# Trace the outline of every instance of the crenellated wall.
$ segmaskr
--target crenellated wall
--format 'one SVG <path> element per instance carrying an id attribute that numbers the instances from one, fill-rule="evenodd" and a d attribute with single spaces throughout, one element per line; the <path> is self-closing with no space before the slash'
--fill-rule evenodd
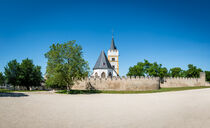
<path id="1" fill-rule="evenodd" d="M 142 91 L 151 90 L 155 90 L 159 89 L 159 78 L 137 77 L 121 77 L 103 78 L 96 78 L 90 77 L 92 78 L 87 78 L 80 81 L 75 84 L 72 89 L 76 89 L 83 90 L 90 88 L 92 88 L 98 90 L 107 90 L 124 91 Z"/>
<path id="2" fill-rule="evenodd" d="M 105 90 L 126 91 L 139 91 L 156 90 L 160 87 L 164 88 L 177 87 L 204 86 L 210 86 L 210 84 L 209 83 L 205 81 L 205 73 L 201 73 L 200 76 L 200 78 L 172 78 L 168 77 L 164 78 L 163 82 L 161 84 L 160 82 L 160 78 L 156 77 L 126 77 L 98 78 L 90 77 L 92 78 L 86 78 L 81 81 L 77 82 L 73 87 L 72 89 L 84 90 L 88 89 Z"/>
<path id="3" fill-rule="evenodd" d="M 164 78 L 164 83 L 161 83 L 160 86 L 163 87 L 182 87 L 197 86 L 205 86 L 205 84 L 202 84 L 202 82 L 200 78 Z"/>
<path id="4" fill-rule="evenodd" d="M 175 78 L 169 77 L 164 78 L 164 82 L 160 84 L 160 87 L 168 87 L 166 88 L 175 87 L 185 87 L 200 86 L 210 86 L 210 84 L 209 83 L 205 81 L 205 73 L 203 72 L 200 73 L 200 78 L 189 78 L 179 77 Z"/>

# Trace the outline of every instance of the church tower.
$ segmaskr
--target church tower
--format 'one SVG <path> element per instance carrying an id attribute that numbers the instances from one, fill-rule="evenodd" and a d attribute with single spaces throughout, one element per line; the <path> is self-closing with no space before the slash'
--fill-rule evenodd
<path id="1" fill-rule="evenodd" d="M 119 76 L 119 52 L 116 47 L 114 42 L 114 38 L 112 34 L 111 48 L 110 46 L 110 49 L 108 51 L 108 59 L 112 67 L 117 73 Z"/>

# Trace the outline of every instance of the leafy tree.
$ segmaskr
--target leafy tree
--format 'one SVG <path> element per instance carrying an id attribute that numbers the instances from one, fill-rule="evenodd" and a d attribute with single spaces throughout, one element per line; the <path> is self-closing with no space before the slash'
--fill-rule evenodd
<path id="1" fill-rule="evenodd" d="M 176 68 L 171 68 L 170 71 L 170 76 L 175 77 L 183 77 L 184 76 L 183 72 L 184 73 L 182 69 L 179 67 L 174 67 Z"/>
<path id="2" fill-rule="evenodd" d="M 14 91 L 15 89 L 15 87 L 20 84 L 19 78 L 20 68 L 20 64 L 15 60 L 13 60 L 9 62 L 5 68 L 5 72 L 4 72 L 6 80 L 7 83 L 13 85 L 14 87 Z"/>
<path id="3" fill-rule="evenodd" d="M 202 72 L 202 70 L 201 69 L 196 67 L 197 66 L 194 66 L 191 64 L 188 65 L 188 71 L 187 69 L 184 73 L 186 77 L 194 77 L 198 78 L 200 76 L 200 72 Z"/>
<path id="4" fill-rule="evenodd" d="M 163 65 L 159 64 L 155 63 L 157 62 L 151 63 L 147 60 L 144 60 L 144 62 L 140 62 L 136 64 L 138 65 L 134 65 L 134 66 L 129 68 L 129 73 L 128 71 L 127 76 L 148 76 L 159 77 L 164 78 L 162 77 L 168 76 L 168 72 L 167 68 L 161 66 Z"/>
<path id="5" fill-rule="evenodd" d="M 5 78 L 2 72 L 0 72 L 0 85 L 3 85 L 5 82 Z"/>
<path id="6" fill-rule="evenodd" d="M 41 67 L 39 66 L 35 66 L 33 63 L 33 61 L 27 58 L 28 59 L 22 60 L 22 63 L 20 65 L 20 72 L 19 77 L 20 85 L 26 87 L 28 91 L 31 88 L 29 87 L 36 86 L 41 86 L 41 83 L 43 79 L 42 76 L 41 71 Z"/>
<path id="7" fill-rule="evenodd" d="M 205 71 L 206 77 L 206 81 L 209 81 L 210 83 L 210 71 Z"/>
<path id="8" fill-rule="evenodd" d="M 164 78 L 162 77 L 168 76 L 168 72 L 167 68 L 163 67 L 162 68 L 162 64 L 157 64 L 155 61 L 154 63 L 150 63 L 148 68 L 146 68 L 146 74 L 147 72 L 148 76 L 159 77 Z"/>
<path id="9" fill-rule="evenodd" d="M 138 65 L 134 65 L 134 66 L 129 68 L 129 73 L 128 71 L 127 76 L 145 76 L 145 74 L 144 63 L 140 62 L 138 63 L 136 64 Z"/>
<path id="10" fill-rule="evenodd" d="M 129 68 L 129 73 L 128 71 L 127 76 L 149 76 L 148 71 L 150 67 L 152 64 L 147 61 L 149 60 L 144 60 L 144 62 L 138 62 L 136 66 L 135 64 L 134 66 Z"/>
<path id="11" fill-rule="evenodd" d="M 76 44 L 76 41 L 68 41 L 67 43 L 59 44 L 59 43 L 51 45 L 50 47 L 50 51 L 45 54 L 45 56 L 48 60 L 47 64 L 46 75 L 47 78 L 46 82 L 48 86 L 54 86 L 56 85 L 62 87 L 66 86 L 68 90 L 71 90 L 72 87 L 76 81 L 84 77 L 88 76 L 88 71 L 89 69 L 87 61 L 86 62 L 83 58 L 82 48 L 80 45 Z"/>
<path id="12" fill-rule="evenodd" d="M 159 68 L 159 72 L 158 76 L 161 78 L 169 76 L 167 68 L 165 67 L 162 68 L 162 67 Z"/>

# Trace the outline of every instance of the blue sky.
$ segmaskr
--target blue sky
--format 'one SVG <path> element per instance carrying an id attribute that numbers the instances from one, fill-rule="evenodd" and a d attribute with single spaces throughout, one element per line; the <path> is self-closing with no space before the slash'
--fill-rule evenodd
<path id="1" fill-rule="evenodd" d="M 45 72 L 47 60 L 43 55 L 49 50 L 49 46 L 54 43 L 65 42 L 71 40 L 76 40 L 83 48 L 85 58 L 89 63 L 90 68 L 92 69 L 102 49 L 106 51 L 110 48 L 112 33 L 112 29 L 114 29 L 114 36 L 116 45 L 120 53 L 120 75 L 125 75 L 128 71 L 129 67 L 147 58 L 151 62 L 157 62 L 168 68 L 179 67 L 186 69 L 188 64 L 193 64 L 205 70 L 210 70 L 210 2 L 207 0 L 135 0 L 107 0 L 89 1 L 53 0 L 49 1 L 39 0 L 0 0 L 0 72 L 4 72 L 4 67 L 11 59 L 16 59 L 20 62 L 27 57 L 33 60 L 36 65 L 41 65 L 43 74 Z"/>

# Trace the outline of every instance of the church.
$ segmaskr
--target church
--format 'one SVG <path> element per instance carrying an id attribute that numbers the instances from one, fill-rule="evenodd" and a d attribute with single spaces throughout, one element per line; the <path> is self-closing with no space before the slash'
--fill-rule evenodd
<path id="1" fill-rule="evenodd" d="M 99 56 L 93 69 L 93 73 L 92 76 L 95 77 L 105 78 L 115 76 L 119 76 L 119 52 L 116 47 L 114 41 L 114 37 L 112 36 L 111 46 L 109 50 L 108 51 L 108 59 L 104 51 L 101 52 L 100 56 Z"/>

